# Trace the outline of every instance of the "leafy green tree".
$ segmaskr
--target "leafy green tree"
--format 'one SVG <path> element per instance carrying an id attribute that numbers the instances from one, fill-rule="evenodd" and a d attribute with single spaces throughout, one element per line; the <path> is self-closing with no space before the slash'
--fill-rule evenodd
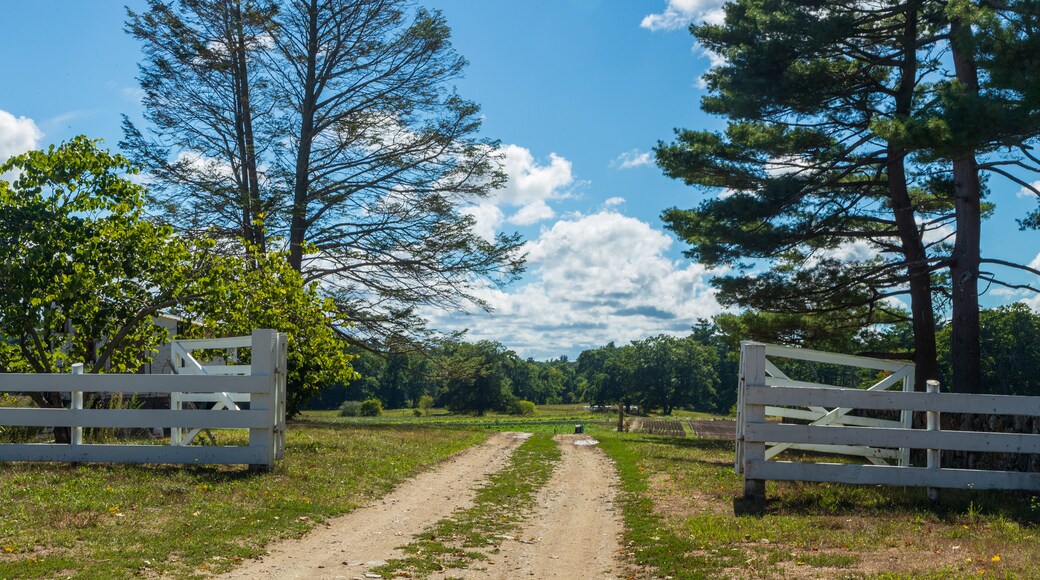
<path id="1" fill-rule="evenodd" d="M 505 372 L 506 350 L 500 343 L 483 340 L 475 343 L 460 342 L 446 345 L 444 355 L 437 362 L 436 375 L 441 386 L 439 397 L 444 406 L 454 413 L 470 413 L 481 415 L 493 410 L 505 410 L 510 403 L 517 399 L 511 393 L 509 381 Z"/>
<path id="2" fill-rule="evenodd" d="M 1035 371 L 1040 365 L 1040 316 L 1021 302 L 994 309 L 984 310 L 980 313 L 981 355 L 981 392 L 993 394 L 1010 395 L 1040 396 L 1040 378 Z M 941 377 L 944 390 L 948 389 L 953 377 L 952 328 L 947 324 L 939 332 L 940 361 Z"/>
<path id="3" fill-rule="evenodd" d="M 356 357 L 347 352 L 343 341 L 339 340 L 332 326 L 338 321 L 336 309 L 329 298 L 322 296 L 316 284 L 305 285 L 301 275 L 290 267 L 284 255 L 276 253 L 263 253 L 255 250 L 248 253 L 248 259 L 233 257 L 219 257 L 207 274 L 212 282 L 205 299 L 187 304 L 184 309 L 185 316 L 197 323 L 187 328 L 190 336 L 248 334 L 253 328 L 271 328 L 288 334 L 287 412 L 291 417 L 303 409 L 308 401 L 324 388 L 348 383 L 358 378 L 350 362 Z"/>
<path id="4" fill-rule="evenodd" d="M 143 364 L 165 336 L 165 331 L 150 322 L 152 316 L 187 301 L 198 300 L 207 294 L 207 272 L 212 265 L 209 254 L 180 240 L 169 227 L 157 225 L 144 218 L 144 189 L 127 178 L 136 172 L 126 159 L 98 148 L 97 142 L 81 136 L 63 144 L 13 157 L 0 166 L 0 174 L 16 174 L 12 182 L 0 181 L 0 290 L 0 333 L 5 345 L 0 359 L 4 371 L 61 372 L 77 361 L 85 363 L 87 372 L 130 372 Z M 63 407 L 60 393 L 38 393 L 31 396 L 42 407 Z"/>

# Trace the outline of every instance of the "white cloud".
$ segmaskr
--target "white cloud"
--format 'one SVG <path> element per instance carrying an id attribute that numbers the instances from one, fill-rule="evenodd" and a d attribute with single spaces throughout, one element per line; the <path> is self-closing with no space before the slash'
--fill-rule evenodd
<path id="1" fill-rule="evenodd" d="M 1040 294 L 1032 294 L 1032 296 L 1028 298 L 1025 298 L 1019 301 L 1028 306 L 1032 311 L 1040 313 Z"/>
<path id="2" fill-rule="evenodd" d="M 844 262 L 860 261 L 867 260 L 877 255 L 877 250 L 867 240 L 855 240 L 841 243 L 837 247 L 819 251 L 812 255 L 807 261 L 807 265 L 811 266 L 817 264 L 824 259 L 832 259 Z"/>
<path id="3" fill-rule="evenodd" d="M 1040 270 L 1040 254 L 1038 254 L 1028 265 L 1029 268 Z"/>
<path id="4" fill-rule="evenodd" d="M 624 204 L 626 200 L 622 197 L 610 197 L 603 202 L 603 206 L 610 208 L 618 206 Z"/>
<path id="5" fill-rule="evenodd" d="M 0 164 L 11 157 L 36 148 L 43 135 L 33 120 L 23 116 L 19 118 L 4 110 L 0 110 Z"/>
<path id="6" fill-rule="evenodd" d="M 1022 198 L 1031 198 L 1035 199 L 1037 195 L 1034 191 L 1028 188 L 1023 186 L 1017 193 L 1017 197 Z M 1034 182 L 1030 185 L 1034 189 L 1040 191 L 1040 180 Z"/>
<path id="7" fill-rule="evenodd" d="M 529 270 L 528 282 L 513 290 L 484 289 L 481 294 L 495 310 L 494 315 L 434 316 L 436 326 L 443 328 L 471 327 L 470 337 L 499 340 L 522 355 L 542 358 L 568 354 L 614 341 L 620 344 L 658 334 L 686 335 L 697 318 L 711 316 L 722 311 L 708 282 L 712 273 L 699 264 L 671 260 L 665 253 L 673 243 L 672 238 L 642 221 L 607 210 L 595 214 L 562 219 L 542 231 L 539 239 L 528 244 Z"/>
<path id="8" fill-rule="evenodd" d="M 647 152 L 636 149 L 631 150 L 621 154 L 610 163 L 611 167 L 617 168 L 622 170 L 627 169 L 650 165 L 653 163 L 651 152 Z"/>
<path id="9" fill-rule="evenodd" d="M 703 47 L 699 44 L 695 44 L 693 49 L 696 54 L 709 60 L 709 71 L 726 63 L 726 59 L 721 55 Z M 708 84 L 704 74 L 698 78 L 696 85 L 698 89 L 706 89 Z"/>
<path id="10" fill-rule="evenodd" d="M 719 24 L 724 21 L 723 0 L 667 0 L 667 6 L 662 13 L 646 15 L 641 22 L 641 27 L 654 31 L 663 30 L 674 30 L 683 28 L 694 22 L 706 22 L 712 24 Z"/>
<path id="11" fill-rule="evenodd" d="M 516 213 L 508 218 L 509 223 L 522 226 L 530 225 L 553 218 L 556 215 L 554 210 L 547 205 L 544 200 L 538 200 L 525 205 Z"/>
<path id="12" fill-rule="evenodd" d="M 468 207 L 461 210 L 465 213 L 473 217 L 475 221 L 474 232 L 479 236 L 487 240 L 493 240 L 499 231 L 504 220 L 504 215 L 502 211 L 492 203 L 481 203 L 481 204 Z"/>
<path id="13" fill-rule="evenodd" d="M 567 198 L 576 182 L 571 162 L 558 154 L 550 153 L 547 164 L 540 164 L 528 148 L 510 144 L 499 149 L 502 159 L 502 168 L 508 178 L 506 185 L 478 204 L 464 210 L 476 219 L 475 231 L 486 239 L 492 239 L 505 222 L 523 226 L 530 225 L 556 217 L 556 213 L 547 202 Z"/>
<path id="14" fill-rule="evenodd" d="M 529 149 L 515 145 L 505 145 L 501 150 L 504 156 L 503 169 L 509 176 L 509 180 L 505 187 L 496 193 L 496 197 L 500 202 L 515 206 L 520 206 L 535 202 L 566 197 L 566 188 L 574 183 L 571 162 L 554 152 L 549 155 L 550 164 L 541 166 L 534 158 Z"/>

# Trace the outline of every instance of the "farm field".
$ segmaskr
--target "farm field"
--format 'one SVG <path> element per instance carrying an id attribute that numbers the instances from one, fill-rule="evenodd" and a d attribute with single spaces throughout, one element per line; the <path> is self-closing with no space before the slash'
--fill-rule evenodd
<path id="1" fill-rule="evenodd" d="M 426 418 L 394 412 L 387 417 L 360 419 L 335 417 L 330 413 L 309 413 L 290 425 L 286 458 L 271 474 L 250 474 L 242 469 L 0 464 L 0 500 L 7 509 L 0 523 L 0 577 L 139 577 L 202 578 L 232 570 L 274 540 L 299 537 L 312 528 L 382 496 L 410 476 L 460 450 L 485 440 L 489 430 L 526 431 L 535 434 L 477 494 L 474 504 L 442 520 L 423 535 L 399 538 L 408 555 L 374 570 L 386 577 L 479 577 L 503 563 L 522 564 L 512 551 L 530 547 L 538 522 L 547 516 L 541 506 L 561 456 L 551 436 L 570 432 L 579 421 L 614 462 L 618 478 L 616 504 L 625 528 L 616 564 L 625 578 L 803 577 L 842 578 L 1037 577 L 1040 557 L 1035 551 L 1040 521 L 1040 501 L 1029 494 L 945 491 L 939 506 L 929 505 L 922 489 L 769 483 L 769 505 L 761 515 L 734 516 L 734 499 L 743 491 L 740 477 L 732 472 L 732 441 L 611 432 L 611 419 L 570 406 L 539 411 L 534 417 L 456 417 L 437 412 Z M 588 476 L 582 483 L 594 493 L 599 482 Z M 506 422 L 527 421 L 520 430 Z"/>

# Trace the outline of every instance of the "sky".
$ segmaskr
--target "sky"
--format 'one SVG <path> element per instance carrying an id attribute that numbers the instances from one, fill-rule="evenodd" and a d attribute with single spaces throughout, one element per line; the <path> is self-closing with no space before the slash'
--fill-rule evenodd
<path id="1" fill-rule="evenodd" d="M 714 0 L 420 0 L 422 5 L 441 10 L 451 28 L 453 47 L 471 63 L 456 88 L 461 95 L 480 104 L 484 118 L 481 135 L 501 141 L 509 184 L 483 203 L 470 209 L 482 234 L 519 231 L 527 241 L 528 266 L 524 278 L 504 289 L 483 289 L 480 293 L 494 309 L 493 314 L 427 311 L 434 325 L 445 330 L 468 329 L 470 338 L 497 340 L 526 358 L 574 357 L 583 350 L 613 342 L 620 344 L 662 333 L 685 335 L 697 320 L 722 312 L 709 284 L 713 272 L 682 257 L 683 244 L 664 228 L 658 216 L 669 207 L 693 207 L 705 194 L 665 177 L 654 164 L 651 149 L 659 140 L 669 142 L 675 128 L 720 129 L 724 123 L 699 111 L 698 102 L 705 93 L 700 78 L 712 63 L 686 30 L 690 22 L 719 20 L 721 2 Z M 122 30 L 126 5 L 140 11 L 141 0 L 5 0 L 0 33 L 0 158 L 83 134 L 104 139 L 106 146 L 117 149 L 122 114 L 141 123 L 140 91 L 136 81 L 140 47 Z M 989 183 L 998 206 L 983 230 L 984 255 L 1040 266 L 1038 233 L 1019 231 L 1014 221 L 1037 204 L 1009 181 L 994 179 Z M 990 288 L 982 299 L 987 307 L 1023 299 L 1040 308 L 1033 294 Z M 1006 277 L 1023 283 L 1036 281 L 1019 273 Z"/>

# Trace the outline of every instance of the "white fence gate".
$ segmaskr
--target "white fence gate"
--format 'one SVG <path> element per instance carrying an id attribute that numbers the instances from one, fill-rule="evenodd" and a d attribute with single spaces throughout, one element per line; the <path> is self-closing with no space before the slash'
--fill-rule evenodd
<path id="1" fill-rule="evenodd" d="M 64 409 L 0 408 L 0 426 L 71 427 L 71 444 L 39 443 L 0 444 L 0 461 L 121 462 L 126 463 L 243 464 L 269 469 L 284 456 L 287 343 L 285 334 L 262 329 L 253 331 L 252 336 L 230 339 L 237 346 L 251 347 L 251 364 L 221 368 L 209 367 L 208 371 L 167 375 L 82 374 L 75 369 L 73 374 L 0 374 L 0 392 L 18 393 L 41 392 L 70 392 L 70 406 Z M 171 445 L 127 444 L 84 444 L 82 428 L 170 428 Z M 171 409 L 83 409 L 83 393 L 136 394 L 170 395 Z M 181 432 L 197 433 L 201 429 L 249 429 L 248 445 L 211 446 L 189 445 Z M 225 343 L 209 347 L 207 341 L 180 341 L 182 352 L 203 348 L 226 348 Z M 182 408 L 185 401 L 215 402 L 214 409 L 202 410 Z M 241 409 L 237 403 L 248 401 L 249 409 Z"/>
<path id="2" fill-rule="evenodd" d="M 738 393 L 736 471 L 744 475 L 746 499 L 764 499 L 766 480 L 780 480 L 952 488 L 1040 490 L 1040 473 L 940 468 L 942 450 L 1006 453 L 1040 453 L 1040 435 L 1030 434 L 940 431 L 939 416 L 942 412 L 979 414 L 1040 416 L 1040 397 L 938 393 L 938 383 L 930 380 L 929 392 L 913 392 L 913 365 L 742 341 Z M 893 373 L 867 389 L 849 388 L 790 380 L 766 358 L 772 356 L 872 369 Z M 872 465 L 778 461 L 772 458 L 785 449 L 799 449 L 856 455 L 866 458 Z M 847 415 L 853 409 L 874 409 L 900 412 L 900 421 L 887 421 Z M 909 466 L 909 449 L 927 449 L 927 467 Z M 928 429 L 913 429 L 910 423 L 912 412 L 927 412 Z M 807 420 L 809 424 L 785 424 L 765 421 L 768 415 Z M 901 383 L 902 391 L 886 390 Z"/>

